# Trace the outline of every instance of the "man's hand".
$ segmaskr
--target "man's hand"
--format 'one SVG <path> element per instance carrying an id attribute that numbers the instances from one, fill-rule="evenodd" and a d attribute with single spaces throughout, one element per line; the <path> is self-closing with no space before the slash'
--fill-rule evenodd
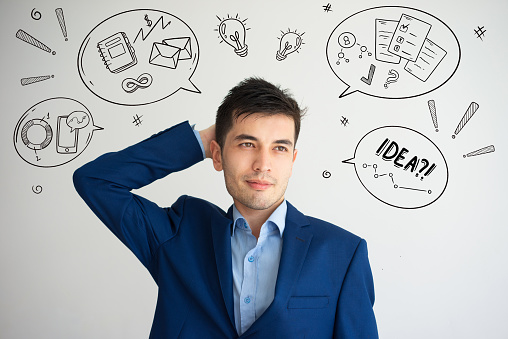
<path id="1" fill-rule="evenodd" d="M 210 143 L 215 140 L 215 124 L 214 124 L 209 127 L 203 130 L 199 131 L 200 136 L 204 147 L 206 157 L 211 159 L 212 155 L 210 148 Z"/>

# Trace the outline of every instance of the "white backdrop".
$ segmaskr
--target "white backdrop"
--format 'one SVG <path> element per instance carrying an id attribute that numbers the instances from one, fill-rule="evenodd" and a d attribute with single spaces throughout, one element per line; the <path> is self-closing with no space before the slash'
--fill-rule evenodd
<path id="1" fill-rule="evenodd" d="M 73 170 L 105 152 L 121 149 L 185 119 L 201 128 L 213 124 L 216 109 L 227 90 L 247 76 L 257 75 L 288 88 L 308 111 L 298 144 L 299 153 L 286 198 L 305 213 L 335 223 L 366 239 L 376 288 L 375 310 L 381 338 L 508 338 L 505 307 L 508 300 L 508 230 L 502 214 L 508 182 L 503 168 L 508 140 L 505 135 L 508 108 L 505 85 L 508 69 L 505 61 L 508 3 L 502 0 L 470 1 L 311 1 L 168 1 L 76 2 L 3 0 L 0 5 L 2 104 L 1 180 L 2 194 L 0 240 L 0 338 L 143 338 L 149 335 L 157 294 L 156 285 L 141 264 L 97 219 L 75 193 L 71 179 Z M 182 193 L 209 199 L 225 209 L 231 204 L 221 174 L 214 171 L 209 160 L 138 191 L 162 206 L 170 205 Z M 96 43 L 122 31 L 126 34 L 124 68 L 115 73 L 103 66 Z M 229 18 L 246 31 L 244 57 L 221 39 L 221 23 Z M 292 47 L 301 42 L 298 50 L 280 61 L 280 39 L 292 39 Z M 137 80 L 141 87 L 132 93 L 120 87 L 123 79 Z M 385 138 L 397 144 L 400 158 L 395 159 L 395 147 L 375 152 Z M 422 68 L 424 49 L 435 52 L 435 58 Z M 163 51 L 162 61 L 152 61 L 154 45 Z M 379 31 L 380 20 L 388 22 L 386 32 Z M 399 63 L 385 61 L 382 52 Z M 383 88 L 389 78 L 397 80 Z"/>

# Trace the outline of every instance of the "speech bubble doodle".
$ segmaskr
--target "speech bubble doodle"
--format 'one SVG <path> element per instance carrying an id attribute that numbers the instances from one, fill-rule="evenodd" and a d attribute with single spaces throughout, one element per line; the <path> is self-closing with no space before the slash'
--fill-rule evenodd
<path id="1" fill-rule="evenodd" d="M 72 133 L 75 129 L 82 129 L 86 127 L 89 124 L 90 120 L 89 114 L 83 111 L 73 111 L 66 119 L 66 124 L 71 128 L 70 132 Z"/>
<path id="2" fill-rule="evenodd" d="M 78 70 L 83 83 L 97 96 L 109 102 L 122 105 L 143 105 L 159 101 L 168 97 L 182 89 L 192 92 L 200 93 L 199 89 L 190 80 L 197 67 L 199 56 L 199 46 L 195 35 L 189 26 L 179 18 L 166 12 L 152 9 L 136 9 L 116 14 L 99 23 L 85 38 L 80 48 L 78 56 Z M 126 83 L 133 85 L 126 90 Z M 147 25 L 148 20 L 151 24 Z"/>
<path id="3" fill-rule="evenodd" d="M 354 158 L 344 160 L 343 163 L 354 164 L 357 176 L 366 190 L 379 200 L 391 206 L 406 209 L 413 209 L 426 206 L 434 202 L 442 195 L 446 188 L 449 175 L 447 163 L 443 155 L 439 149 L 432 141 L 422 134 L 409 128 L 398 126 L 388 126 L 375 129 L 365 135 L 359 142 L 355 150 Z"/>
<path id="4" fill-rule="evenodd" d="M 14 133 L 14 146 L 19 156 L 28 163 L 40 167 L 55 167 L 67 163 L 81 154 L 91 141 L 94 131 L 104 129 L 94 125 L 92 116 L 84 105 L 73 99 L 59 97 L 45 100 L 36 104 L 27 110 L 18 121 Z"/>
<path id="5" fill-rule="evenodd" d="M 329 37 L 326 49 L 328 63 L 334 73 L 347 87 L 339 97 L 358 92 L 375 97 L 390 99 L 398 99 L 414 97 L 428 93 L 440 87 L 454 75 L 460 62 L 461 50 L 457 37 L 445 23 L 433 15 L 417 9 L 397 6 L 383 6 L 368 9 L 355 13 L 338 24 Z M 392 77 L 397 74 L 397 82 L 385 87 L 386 80 Z"/>

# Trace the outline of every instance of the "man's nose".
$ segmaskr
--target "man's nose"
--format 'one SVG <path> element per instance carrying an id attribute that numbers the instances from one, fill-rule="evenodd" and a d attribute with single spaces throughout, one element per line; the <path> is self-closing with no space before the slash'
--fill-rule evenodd
<path id="1" fill-rule="evenodd" d="M 258 172 L 263 172 L 270 171 L 271 169 L 271 158 L 270 151 L 266 149 L 262 149 L 257 152 L 256 157 L 253 164 L 253 169 Z"/>

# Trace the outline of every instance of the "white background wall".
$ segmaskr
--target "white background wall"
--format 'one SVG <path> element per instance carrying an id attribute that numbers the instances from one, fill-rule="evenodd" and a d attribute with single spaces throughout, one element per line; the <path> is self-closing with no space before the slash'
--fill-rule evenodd
<path id="1" fill-rule="evenodd" d="M 366 238 L 376 289 L 375 309 L 381 338 L 508 338 L 505 306 L 508 301 L 508 232 L 504 214 L 508 181 L 505 173 L 507 112 L 506 85 L 508 74 L 506 42 L 508 3 L 502 0 L 470 1 L 330 1 L 331 12 L 323 11 L 328 1 L 143 1 L 90 1 L 76 2 L 3 0 L 0 5 L 1 77 L 1 177 L 2 195 L 0 237 L 0 338 L 143 338 L 149 335 L 158 289 L 143 266 L 97 219 L 75 193 L 71 180 L 73 170 L 103 153 L 124 148 L 182 120 L 189 120 L 202 129 L 213 123 L 215 111 L 226 91 L 246 76 L 257 75 L 290 88 L 301 104 L 309 108 L 298 144 L 299 154 L 286 198 L 305 213 L 330 221 Z M 326 44 L 335 26 L 354 13 L 377 6 L 405 6 L 429 13 L 443 21 L 455 34 L 461 46 L 460 66 L 451 79 L 435 91 L 408 99 L 383 99 L 358 93 L 339 98 L 346 87 L 332 72 L 326 58 Z M 199 62 L 191 81 L 202 91 L 198 94 L 182 90 L 156 103 L 140 106 L 124 106 L 103 101 L 84 86 L 77 71 L 77 55 L 84 38 L 100 22 L 118 13 L 139 8 L 159 9 L 178 17 L 192 29 L 200 45 Z M 359 140 L 372 129 L 392 125 L 411 128 L 431 139 L 445 156 L 450 178 L 442 197 L 424 208 L 403 209 L 390 206 L 373 197 L 360 183 L 353 166 L 341 162 L 352 157 Z M 63 165 L 44 168 L 25 162 L 12 143 L 16 125 L 28 108 L 54 96 L 72 98 L 86 105 L 99 129 L 88 146 L 77 158 Z M 210 199 L 225 209 L 231 204 L 221 174 L 214 171 L 209 160 L 143 189 L 139 193 L 166 207 L 183 193 Z M 238 15 L 247 25 L 248 56 L 241 58 L 218 37 L 219 18 Z M 299 51 L 278 62 L 275 57 L 282 30 L 303 33 L 304 44 Z M 57 52 L 52 55 L 16 38 L 15 33 L 21 28 Z M 455 140 L 450 137 L 472 101 L 481 106 Z M 52 79 L 25 86 L 20 85 L 20 78 L 54 74 Z M 427 104 L 428 100 L 435 100 L 440 132 L 435 132 Z M 54 11 L 62 7 L 69 39 L 65 41 Z M 464 159 L 463 154 L 494 144 L 495 152 Z M 478 38 L 473 30 L 485 26 L 483 40 Z M 34 8 L 42 14 L 39 21 L 31 17 Z M 141 126 L 133 124 L 134 115 L 142 116 Z M 344 116 L 350 121 L 345 127 L 340 122 Z M 321 174 L 326 170 L 332 174 L 326 180 Z M 43 189 L 39 194 L 33 192 L 37 185 Z"/>

